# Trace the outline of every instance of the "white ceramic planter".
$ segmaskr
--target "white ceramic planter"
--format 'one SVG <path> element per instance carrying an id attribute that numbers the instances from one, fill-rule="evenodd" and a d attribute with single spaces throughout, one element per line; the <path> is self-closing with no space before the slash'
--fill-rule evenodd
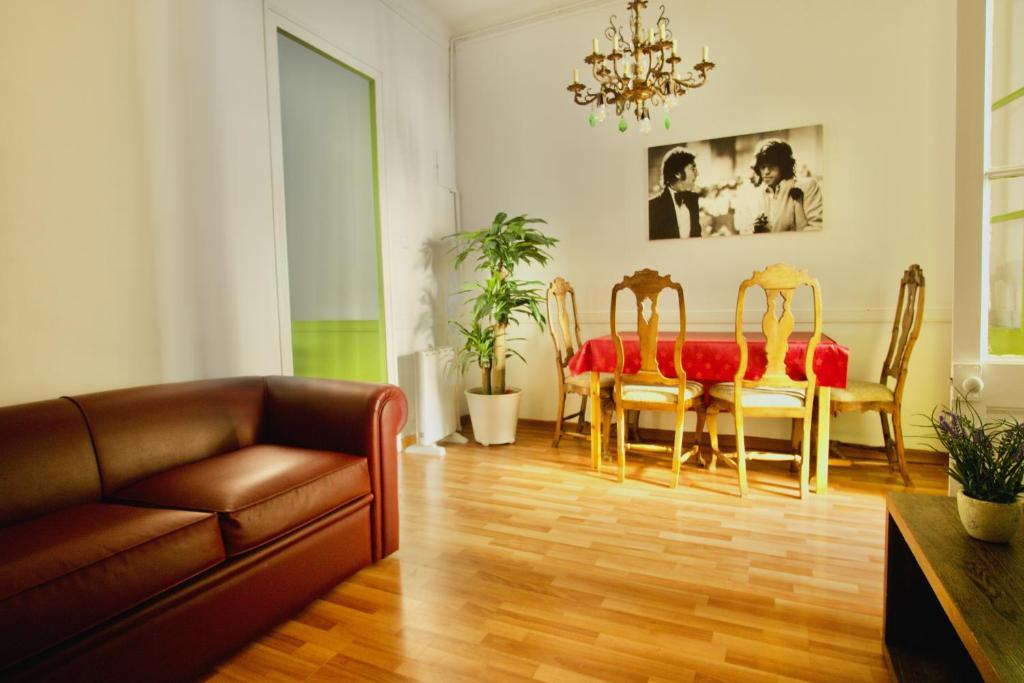
<path id="1" fill-rule="evenodd" d="M 1009 542 L 1017 532 L 1021 525 L 1022 505 L 1020 501 L 1013 503 L 994 503 L 975 499 L 965 495 L 962 490 L 957 493 L 957 502 L 959 517 L 967 533 L 972 537 L 983 541 L 1003 543 Z"/>
<path id="2" fill-rule="evenodd" d="M 521 393 L 520 389 L 508 387 L 507 393 L 498 395 L 489 395 L 478 393 L 480 389 L 472 389 L 465 392 L 471 418 L 474 440 L 483 445 L 514 443 L 515 439 Z"/>

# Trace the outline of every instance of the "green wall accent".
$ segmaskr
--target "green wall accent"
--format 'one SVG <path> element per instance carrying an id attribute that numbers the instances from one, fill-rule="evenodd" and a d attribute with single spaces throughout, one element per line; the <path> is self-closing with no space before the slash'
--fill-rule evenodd
<path id="1" fill-rule="evenodd" d="M 294 375 L 299 376 L 351 380 L 382 383 L 388 381 L 384 351 L 384 329 L 382 324 L 375 320 L 344 321 L 340 320 L 292 321 L 292 340 Z"/>

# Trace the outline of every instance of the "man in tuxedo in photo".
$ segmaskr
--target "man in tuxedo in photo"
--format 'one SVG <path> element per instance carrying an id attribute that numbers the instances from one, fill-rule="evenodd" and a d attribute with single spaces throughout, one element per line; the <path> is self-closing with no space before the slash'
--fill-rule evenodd
<path id="1" fill-rule="evenodd" d="M 697 171 L 694 155 L 682 147 L 676 147 L 668 151 L 662 160 L 662 182 L 664 189 L 661 194 L 649 199 L 649 240 L 676 238 L 701 237 L 701 229 L 699 215 L 698 194 L 695 190 Z"/>

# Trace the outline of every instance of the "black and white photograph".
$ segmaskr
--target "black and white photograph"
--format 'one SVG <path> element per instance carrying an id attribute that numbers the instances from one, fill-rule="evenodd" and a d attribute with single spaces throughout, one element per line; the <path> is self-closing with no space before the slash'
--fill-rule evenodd
<path id="1" fill-rule="evenodd" d="M 786 232 L 820 231 L 823 225 L 823 126 L 816 125 L 697 141 L 685 142 L 648 148 L 649 240 L 676 239 Z"/>

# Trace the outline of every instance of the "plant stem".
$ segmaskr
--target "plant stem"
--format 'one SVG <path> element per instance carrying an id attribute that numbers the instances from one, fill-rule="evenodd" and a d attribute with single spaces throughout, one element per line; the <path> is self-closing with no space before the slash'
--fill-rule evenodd
<path id="1" fill-rule="evenodd" d="M 480 365 L 481 373 L 481 385 L 482 393 L 489 396 L 492 392 L 491 387 L 491 366 Z"/>
<path id="2" fill-rule="evenodd" d="M 494 324 L 494 346 L 493 369 L 494 380 L 493 385 L 493 393 L 498 394 L 504 394 L 506 389 L 505 382 L 506 354 L 506 331 L 507 325 L 499 323 Z"/>

